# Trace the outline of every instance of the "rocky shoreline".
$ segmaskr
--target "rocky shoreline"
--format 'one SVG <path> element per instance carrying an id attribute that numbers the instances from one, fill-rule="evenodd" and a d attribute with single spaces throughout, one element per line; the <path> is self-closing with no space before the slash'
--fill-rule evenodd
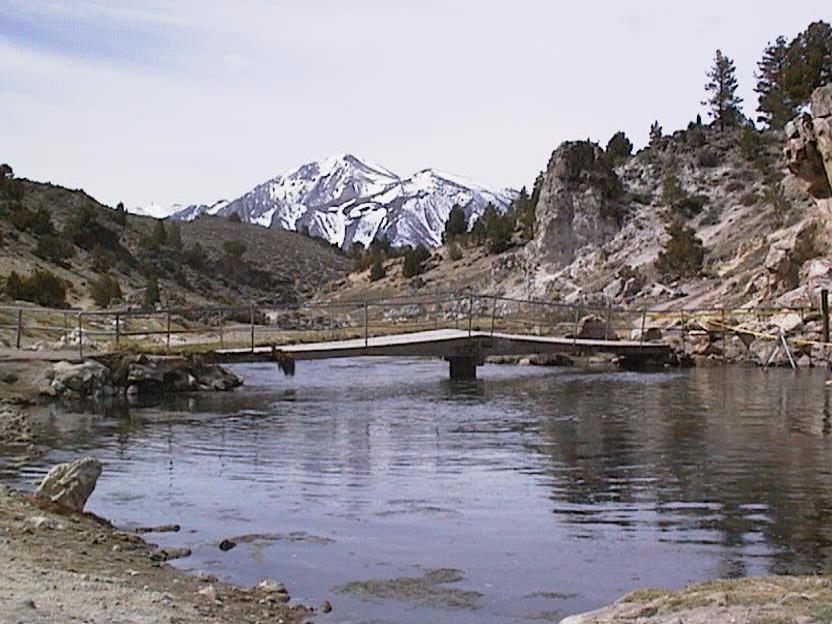
<path id="1" fill-rule="evenodd" d="M 169 554 L 144 541 L 137 533 L 122 531 L 93 514 L 75 511 L 37 496 L 12 491 L 0 485 L 0 549 L 5 563 L 0 568 L 0 622 L 52 623 L 129 621 L 139 623 L 176 622 L 182 624 L 264 622 L 292 624 L 305 621 L 313 610 L 298 604 L 288 604 L 288 596 L 280 584 L 270 578 L 251 588 L 230 585 L 204 574 L 191 575 L 166 564 Z"/>
<path id="2" fill-rule="evenodd" d="M 832 615 L 832 578 L 825 576 L 769 576 L 727 580 L 716 580 L 693 584 L 680 590 L 640 589 L 629 593 L 610 606 L 588 613 L 567 617 L 559 624 L 614 624 L 618 623 L 645 624 L 708 624 L 717 623 L 750 624 L 774 623 L 807 624 L 829 622 Z"/>

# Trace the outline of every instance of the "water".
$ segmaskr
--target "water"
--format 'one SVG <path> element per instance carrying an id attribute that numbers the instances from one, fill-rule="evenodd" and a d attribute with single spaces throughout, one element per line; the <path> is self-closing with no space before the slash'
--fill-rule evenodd
<path id="1" fill-rule="evenodd" d="M 284 378 L 270 365 L 239 366 L 247 386 L 234 394 L 173 398 L 159 405 L 75 415 L 55 410 L 38 429 L 52 450 L 18 471 L 0 457 L 0 478 L 22 486 L 39 477 L 49 465 L 91 452 L 105 463 L 105 471 L 87 507 L 121 526 L 180 523 L 182 532 L 151 536 L 159 544 L 192 547 L 193 555 L 176 563 L 183 568 L 208 571 L 228 581 L 249 584 L 270 576 L 285 582 L 293 598 L 315 605 L 328 598 L 336 608 L 319 622 L 513 622 L 551 620 L 606 604 L 630 589 L 648 586 L 676 587 L 700 579 L 774 573 L 830 572 L 832 560 L 832 424 L 823 373 L 726 368 L 656 373 L 639 373 L 485 366 L 476 384 L 453 385 L 446 381 L 447 365 L 436 360 L 353 360 L 301 363 L 296 378 Z M 429 593 L 382 598 L 333 590 L 350 581 L 420 576 L 435 568 L 459 569 L 462 579 L 419 588 Z M 443 590 L 480 592 L 473 605 L 443 603 Z M 255 534 L 225 553 L 216 544 L 226 537 Z"/>

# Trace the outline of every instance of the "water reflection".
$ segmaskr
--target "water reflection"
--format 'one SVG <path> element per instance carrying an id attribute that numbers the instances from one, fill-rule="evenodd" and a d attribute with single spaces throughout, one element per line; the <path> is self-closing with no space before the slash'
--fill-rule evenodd
<path id="1" fill-rule="evenodd" d="M 419 618 L 449 622 L 519 621 L 541 611 L 564 614 L 599 606 L 632 587 L 678 585 L 695 579 L 769 573 L 830 572 L 831 498 L 830 398 L 821 374 L 731 368 L 650 374 L 484 367 L 481 381 L 465 384 L 447 383 L 441 361 L 352 361 L 304 364 L 292 380 L 263 365 L 239 367 L 248 382 L 244 391 L 226 395 L 180 397 L 144 406 L 103 405 L 73 416 L 58 408 L 41 416 L 38 434 L 52 450 L 19 473 L 0 459 L 0 477 L 21 484 L 41 474 L 48 465 L 89 451 L 104 459 L 107 469 L 90 505 L 121 524 L 176 521 L 187 529 L 180 535 L 158 537 L 192 547 L 195 556 L 180 562 L 240 582 L 254 582 L 264 575 L 288 580 L 293 595 L 318 601 L 327 596 L 339 605 L 331 618 L 412 621 L 414 607 L 330 594 L 333 586 L 363 578 L 414 577 L 431 568 L 464 569 L 464 588 L 482 592 L 480 608 L 472 613 L 419 608 Z M 230 534 L 283 534 L 311 535 L 310 540 L 274 539 L 220 554 L 213 544 Z"/>

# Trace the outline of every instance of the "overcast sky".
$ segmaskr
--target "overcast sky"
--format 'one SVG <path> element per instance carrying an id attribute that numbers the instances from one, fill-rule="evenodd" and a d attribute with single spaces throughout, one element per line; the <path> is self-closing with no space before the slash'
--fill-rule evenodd
<path id="1" fill-rule="evenodd" d="M 336 153 L 350 152 L 405 175 L 429 166 L 463 175 L 495 187 L 529 185 L 562 140 L 590 138 L 604 143 L 620 128 L 639 146 L 645 143 L 650 123 L 657 118 L 667 132 L 683 127 L 702 110 L 704 77 L 717 47 L 735 60 L 746 113 L 754 110 L 753 74 L 764 45 L 781 33 L 790 38 L 816 19 L 832 20 L 830 0 L 770 1 L 700 0 L 694 4 L 668 1 L 443 0 L 292 0 L 250 1 L 2 0 L 0 7 L 0 162 L 10 162 L 19 176 L 83 189 L 108 205 L 123 200 L 128 206 L 207 202 L 237 196 L 288 168 Z"/>

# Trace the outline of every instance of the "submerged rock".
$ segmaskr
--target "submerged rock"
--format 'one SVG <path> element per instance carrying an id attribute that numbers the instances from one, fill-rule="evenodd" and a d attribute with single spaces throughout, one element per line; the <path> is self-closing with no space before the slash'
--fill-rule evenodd
<path id="1" fill-rule="evenodd" d="M 95 487 L 102 470 L 102 465 L 100 461 L 92 457 L 86 457 L 69 463 L 58 464 L 51 469 L 38 487 L 35 493 L 38 496 L 59 504 L 75 511 L 82 511 L 85 504 Z"/>
<path id="2" fill-rule="evenodd" d="M 242 381 L 239 377 L 217 365 L 208 365 L 195 358 L 188 358 L 180 356 L 153 356 L 140 354 L 123 356 L 113 363 L 113 379 L 117 385 L 127 388 L 128 394 L 133 395 L 159 394 L 188 391 L 206 390 L 223 391 L 232 389 L 241 385 Z"/>

